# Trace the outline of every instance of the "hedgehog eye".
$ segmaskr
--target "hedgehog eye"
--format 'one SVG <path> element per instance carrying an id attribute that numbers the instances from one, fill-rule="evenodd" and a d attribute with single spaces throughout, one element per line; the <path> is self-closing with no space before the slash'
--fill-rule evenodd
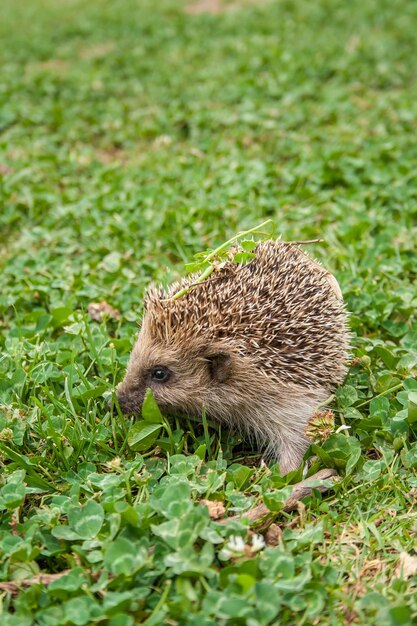
<path id="1" fill-rule="evenodd" d="M 169 378 L 171 374 L 169 370 L 167 368 L 160 366 L 155 366 L 151 371 L 151 377 L 152 381 L 159 383 L 161 383 L 166 382 Z"/>

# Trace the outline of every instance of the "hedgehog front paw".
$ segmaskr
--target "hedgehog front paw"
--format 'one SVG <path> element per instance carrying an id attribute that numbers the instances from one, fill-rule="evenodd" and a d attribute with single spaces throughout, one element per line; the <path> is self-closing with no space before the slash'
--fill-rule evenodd
<path id="1" fill-rule="evenodd" d="M 280 453 L 279 458 L 279 465 L 281 473 L 283 476 L 294 470 L 298 470 L 301 464 L 303 457 L 308 445 L 304 441 L 302 446 L 298 446 L 290 447 L 286 446 Z"/>

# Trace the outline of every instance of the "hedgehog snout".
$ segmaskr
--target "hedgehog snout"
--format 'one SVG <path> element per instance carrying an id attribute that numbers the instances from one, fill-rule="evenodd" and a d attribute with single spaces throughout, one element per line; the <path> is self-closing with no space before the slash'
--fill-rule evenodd
<path id="1" fill-rule="evenodd" d="M 133 391 L 122 387 L 122 388 L 117 389 L 116 394 L 117 399 L 120 409 L 123 414 L 139 413 L 141 409 L 143 402 L 144 398 L 144 394 L 138 390 Z"/>

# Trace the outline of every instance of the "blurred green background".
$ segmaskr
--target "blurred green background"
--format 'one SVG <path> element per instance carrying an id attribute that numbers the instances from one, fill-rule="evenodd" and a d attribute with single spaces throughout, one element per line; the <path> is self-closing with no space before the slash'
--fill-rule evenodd
<path id="1" fill-rule="evenodd" d="M 74 306 L 103 296 L 127 311 L 140 303 L 143 289 L 150 278 L 163 278 L 178 261 L 270 216 L 286 240 L 321 236 L 326 244 L 313 250 L 337 272 L 354 312 L 373 319 L 365 289 L 372 283 L 373 300 L 401 287 L 408 255 L 414 247 L 416 207 L 416 134 L 417 88 L 415 64 L 417 4 L 408 1 L 206 2 L 218 12 L 204 12 L 204 2 L 193 6 L 181 1 L 112 0 L 2 2 L 1 92 L 2 256 L 14 258 L 3 271 L 0 305 L 27 306 L 29 284 L 46 305 L 71 302 Z"/>

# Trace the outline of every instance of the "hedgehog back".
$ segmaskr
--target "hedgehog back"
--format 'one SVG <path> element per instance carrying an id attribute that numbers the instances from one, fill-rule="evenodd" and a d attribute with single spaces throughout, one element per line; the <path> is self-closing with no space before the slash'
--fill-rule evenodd
<path id="1" fill-rule="evenodd" d="M 323 385 L 331 389 L 344 379 L 348 351 L 347 315 L 343 304 L 326 276 L 326 271 L 313 261 L 296 246 L 284 242 L 268 241 L 258 245 L 255 250 L 255 258 L 245 266 L 229 262 L 202 283 L 194 286 L 177 300 L 170 299 L 178 290 L 194 284 L 195 276 L 171 285 L 167 292 L 153 289 L 149 291 L 145 300 L 146 317 L 154 338 L 170 345 L 178 344 L 184 348 L 196 338 L 226 342 L 241 354 L 250 357 L 256 367 L 260 369 L 270 378 L 283 383 L 293 383 L 318 387 Z"/>

